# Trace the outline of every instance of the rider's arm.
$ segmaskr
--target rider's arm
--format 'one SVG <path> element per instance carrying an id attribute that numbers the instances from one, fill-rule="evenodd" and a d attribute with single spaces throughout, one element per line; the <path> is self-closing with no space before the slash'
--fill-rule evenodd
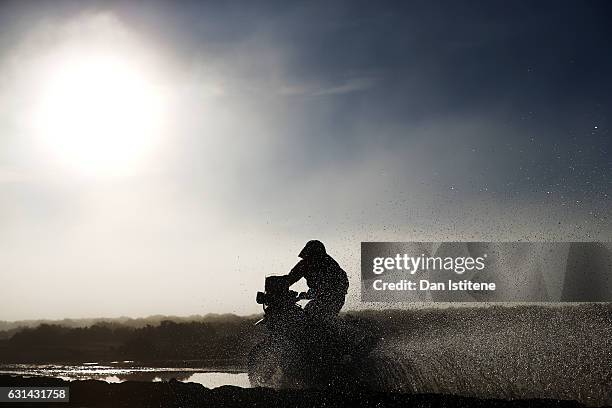
<path id="1" fill-rule="evenodd" d="M 304 274 L 305 264 L 303 260 L 301 260 L 292 268 L 288 275 L 289 285 L 290 286 L 292 285 L 304 277 Z"/>

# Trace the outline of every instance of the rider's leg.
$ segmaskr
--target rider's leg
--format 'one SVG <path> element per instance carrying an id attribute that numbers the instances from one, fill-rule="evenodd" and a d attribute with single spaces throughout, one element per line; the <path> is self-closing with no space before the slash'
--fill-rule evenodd
<path id="1" fill-rule="evenodd" d="M 320 296 L 312 300 L 305 305 L 304 310 L 307 315 L 314 318 L 325 319 L 336 317 L 344 305 L 345 299 L 345 294 L 334 295 Z"/>

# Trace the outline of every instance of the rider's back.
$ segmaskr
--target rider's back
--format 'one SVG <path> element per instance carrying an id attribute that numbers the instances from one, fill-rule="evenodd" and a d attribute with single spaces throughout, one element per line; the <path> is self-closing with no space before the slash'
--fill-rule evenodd
<path id="1" fill-rule="evenodd" d="M 290 275 L 305 277 L 308 287 L 314 290 L 314 292 L 320 295 L 326 295 L 335 294 L 342 295 L 346 294 L 349 286 L 348 281 L 347 274 L 331 256 L 325 254 L 324 256 L 316 258 L 309 258 L 303 259 L 291 270 Z"/>

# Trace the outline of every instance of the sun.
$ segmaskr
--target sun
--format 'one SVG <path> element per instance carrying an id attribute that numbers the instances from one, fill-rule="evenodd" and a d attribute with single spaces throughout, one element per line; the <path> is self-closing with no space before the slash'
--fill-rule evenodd
<path id="1" fill-rule="evenodd" d="M 52 62 L 45 72 L 44 79 L 40 85 L 38 101 L 34 117 L 40 140 L 53 159 L 66 166 L 85 174 L 100 176 L 122 174 L 134 168 L 150 152 L 157 142 L 162 131 L 164 118 L 163 99 L 159 88 L 145 67 L 139 66 L 126 56 L 107 54 L 86 54 L 61 57 Z"/>

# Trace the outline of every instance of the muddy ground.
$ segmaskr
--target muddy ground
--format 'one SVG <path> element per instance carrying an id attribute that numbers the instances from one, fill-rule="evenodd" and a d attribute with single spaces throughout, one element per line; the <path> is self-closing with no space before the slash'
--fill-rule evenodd
<path id="1" fill-rule="evenodd" d="M 148 407 L 216 407 L 220 408 L 241 407 L 296 407 L 300 408 L 325 407 L 374 407 L 378 408 L 411 406 L 417 407 L 584 407 L 577 402 L 553 400 L 502 400 L 470 398 L 448 395 L 422 394 L 380 393 L 357 391 L 343 393 L 336 390 L 277 390 L 262 388 L 242 388 L 230 386 L 208 389 L 198 384 L 173 381 L 167 382 L 128 382 L 112 384 L 92 380 L 67 382 L 61 379 L 47 378 L 27 378 L 16 376 L 0 376 L 0 387 L 18 386 L 23 387 L 68 386 L 70 390 L 70 402 L 53 404 L 49 403 L 0 403 L 0 407 L 10 406 L 27 407 L 57 406 L 62 407 L 127 407 L 133 408 Z"/>

